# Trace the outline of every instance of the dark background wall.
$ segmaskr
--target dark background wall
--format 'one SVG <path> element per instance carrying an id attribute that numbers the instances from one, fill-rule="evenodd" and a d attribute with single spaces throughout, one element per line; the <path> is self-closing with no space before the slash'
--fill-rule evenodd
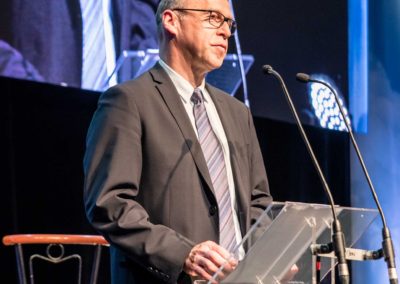
<path id="1" fill-rule="evenodd" d="M 82 162 L 87 128 L 96 106 L 98 95 L 97 93 L 21 80 L 0 77 L 1 96 L 0 111 L 0 172 L 2 204 L 0 208 L 0 236 L 16 233 L 51 233 L 74 234 L 80 233 L 91 234 L 95 233 L 86 222 L 83 206 L 82 195 L 83 181 Z M 2 283 L 16 283 L 15 258 L 13 248 L 0 245 L 0 274 Z M 67 273 L 64 278 L 65 283 L 72 283 Z M 48 283 L 64 283 L 52 280 Z"/>
<path id="2" fill-rule="evenodd" d="M 234 3 L 243 53 L 255 55 L 255 63 L 248 75 L 249 95 L 273 197 L 278 201 L 294 201 L 326 203 L 322 187 L 295 125 L 291 124 L 292 119 L 278 83 L 272 78 L 265 77 L 260 70 L 262 65 L 270 64 L 283 75 L 305 122 L 310 122 L 308 115 L 310 109 L 305 86 L 296 82 L 294 77 L 297 72 L 319 72 L 328 74 L 333 78 L 343 94 L 347 97 L 347 1 L 321 1 L 317 0 L 299 1 L 282 0 L 278 1 L 238 0 Z M 48 233 L 95 234 L 88 224 L 83 211 L 82 196 L 83 179 L 82 164 L 86 131 L 100 94 L 77 89 L 0 77 L 0 181 L 0 187 L 3 203 L 0 207 L 0 236 L 16 233 Z M 349 205 L 349 166 L 348 137 L 345 133 L 332 132 L 310 126 L 306 130 L 333 191 L 336 202 L 342 205 Z M 13 248 L 0 246 L 0 274 L 2 283 L 17 283 Z M 108 283 L 108 261 L 105 253 L 102 263 L 102 283 Z M 58 282 L 72 283 L 70 278 Z M 6 35 L 7 29 L 0 27 Z M 241 98 L 240 92 L 236 97 Z"/>
<path id="3" fill-rule="evenodd" d="M 251 106 L 253 113 L 257 116 L 292 122 L 292 118 L 280 88 L 273 78 L 266 78 L 261 71 L 261 66 L 268 64 L 274 67 L 283 77 L 304 122 L 314 125 L 314 118 L 307 94 L 306 86 L 296 81 L 295 76 L 297 72 L 314 73 L 321 73 L 330 77 L 336 84 L 344 98 L 348 98 L 348 15 L 347 0 L 328 1 L 312 0 L 303 1 L 281 0 L 277 1 L 243 0 L 238 0 L 233 3 L 235 9 L 242 49 L 244 54 L 254 54 L 255 62 L 248 74 L 248 87 Z"/>

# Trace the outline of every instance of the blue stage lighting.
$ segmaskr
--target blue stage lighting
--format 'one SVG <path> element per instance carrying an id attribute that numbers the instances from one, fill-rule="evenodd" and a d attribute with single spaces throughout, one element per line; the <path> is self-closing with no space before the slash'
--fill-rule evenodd
<path id="1" fill-rule="evenodd" d="M 313 107 L 315 115 L 318 119 L 321 127 L 341 131 L 347 131 L 344 121 L 334 97 L 334 94 L 326 87 L 321 84 L 317 83 L 310 83 L 309 86 L 309 91 L 311 103 Z M 327 76 L 314 74 L 311 77 L 321 81 L 323 81 L 330 85 L 336 92 L 338 94 L 340 103 L 343 108 L 347 120 L 350 124 L 350 119 L 348 115 L 348 110 L 343 104 L 343 99 L 334 83 Z"/>

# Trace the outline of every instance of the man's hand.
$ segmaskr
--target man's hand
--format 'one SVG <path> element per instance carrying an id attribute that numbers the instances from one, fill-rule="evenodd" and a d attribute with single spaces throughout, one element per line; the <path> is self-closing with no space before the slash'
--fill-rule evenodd
<path id="1" fill-rule="evenodd" d="M 222 265 L 224 265 L 224 269 L 219 273 L 218 279 L 221 280 L 225 278 L 229 273 L 235 269 L 238 263 L 236 259 L 225 249 L 214 242 L 210 241 L 205 241 L 193 247 L 185 261 L 184 267 L 184 271 L 193 278 L 205 280 L 209 281 Z M 214 283 L 218 282 L 212 281 Z"/>
<path id="2" fill-rule="evenodd" d="M 293 281 L 294 276 L 298 273 L 299 269 L 299 267 L 295 264 L 294 264 L 281 280 L 281 283 L 289 283 L 292 279 Z"/>

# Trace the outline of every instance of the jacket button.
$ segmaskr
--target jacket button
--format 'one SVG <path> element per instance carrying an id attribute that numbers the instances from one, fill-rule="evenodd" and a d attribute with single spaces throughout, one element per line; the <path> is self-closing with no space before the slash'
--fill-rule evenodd
<path id="1" fill-rule="evenodd" d="M 215 205 L 211 205 L 213 206 L 210 206 L 209 210 L 209 214 L 212 216 L 214 216 L 217 212 L 217 206 Z"/>

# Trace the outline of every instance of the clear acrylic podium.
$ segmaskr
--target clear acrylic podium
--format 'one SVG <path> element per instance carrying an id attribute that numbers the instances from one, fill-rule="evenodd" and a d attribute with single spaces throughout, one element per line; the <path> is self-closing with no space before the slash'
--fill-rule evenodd
<path id="1" fill-rule="evenodd" d="M 316 264 L 317 256 L 312 253 L 311 245 L 331 243 L 331 233 L 332 211 L 328 205 L 285 202 L 287 203 L 273 203 L 264 212 L 243 239 L 242 244 L 246 251 L 244 259 L 240 261 L 238 267 L 226 278 L 219 282 L 229 284 L 255 284 L 290 283 L 296 284 L 305 283 L 316 283 Z M 347 248 L 352 247 L 362 235 L 378 214 L 377 210 L 355 208 L 337 207 L 336 211 L 344 232 Z M 335 257 L 321 257 L 320 274 L 322 279 L 327 276 L 335 265 Z M 294 265 L 299 270 L 288 280 L 288 273 Z M 215 279 L 219 280 L 215 275 Z"/>

